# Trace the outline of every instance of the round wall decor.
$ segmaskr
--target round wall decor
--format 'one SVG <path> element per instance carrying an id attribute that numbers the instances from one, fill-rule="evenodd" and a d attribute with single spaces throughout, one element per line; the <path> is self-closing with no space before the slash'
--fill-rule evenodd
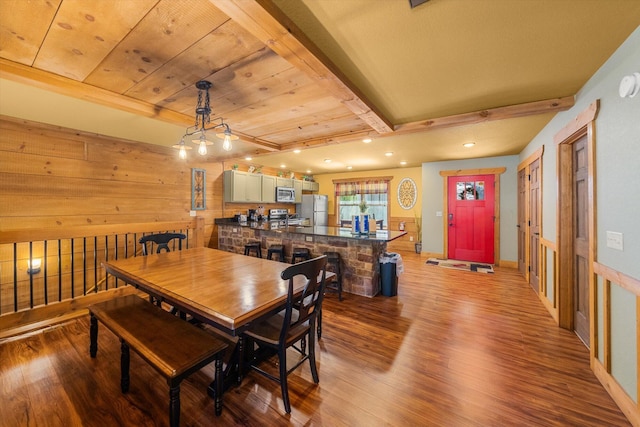
<path id="1" fill-rule="evenodd" d="M 398 199 L 398 203 L 402 208 L 407 210 L 413 208 L 417 200 L 417 187 L 415 182 L 410 178 L 405 178 L 400 181 L 397 192 Z"/>

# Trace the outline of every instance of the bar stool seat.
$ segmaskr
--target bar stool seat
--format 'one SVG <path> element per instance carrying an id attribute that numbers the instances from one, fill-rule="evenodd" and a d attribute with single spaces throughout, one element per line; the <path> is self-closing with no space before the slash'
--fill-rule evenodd
<path id="1" fill-rule="evenodd" d="M 249 255 L 252 253 L 250 252 L 255 252 L 256 257 L 261 258 L 262 258 L 261 249 L 261 243 L 259 242 L 250 242 L 244 245 L 244 255 Z"/>
<path id="2" fill-rule="evenodd" d="M 292 252 L 291 263 L 291 264 L 295 264 L 298 260 L 302 261 L 311 259 L 310 249 L 306 248 L 293 248 Z"/>
<path id="3" fill-rule="evenodd" d="M 267 259 L 271 260 L 272 259 L 272 255 L 274 254 L 278 255 L 278 261 L 284 262 L 283 261 L 285 260 L 284 253 L 284 245 L 281 245 L 276 244 L 272 245 L 268 248 Z"/>

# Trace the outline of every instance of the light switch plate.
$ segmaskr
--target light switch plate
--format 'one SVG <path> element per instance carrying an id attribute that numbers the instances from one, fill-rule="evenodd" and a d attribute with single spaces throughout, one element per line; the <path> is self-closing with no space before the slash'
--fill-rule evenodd
<path id="1" fill-rule="evenodd" d="M 442 211 L 436 211 L 436 217 L 442 217 Z"/>
<path id="2" fill-rule="evenodd" d="M 623 234 L 618 232 L 607 231 L 606 233 L 607 237 L 607 247 L 618 250 L 623 251 Z"/>
<path id="3" fill-rule="evenodd" d="M 195 210 L 191 210 L 190 213 L 190 217 L 196 217 L 196 212 Z"/>
<path id="4" fill-rule="evenodd" d="M 306 243 L 307 242 L 312 242 L 313 240 L 313 236 L 305 236 Z"/>

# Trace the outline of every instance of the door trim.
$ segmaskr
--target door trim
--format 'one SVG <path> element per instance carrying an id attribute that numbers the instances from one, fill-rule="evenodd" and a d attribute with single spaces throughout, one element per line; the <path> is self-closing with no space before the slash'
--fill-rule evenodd
<path id="1" fill-rule="evenodd" d="M 558 193 L 556 211 L 556 223 L 558 258 L 558 318 L 559 326 L 566 329 L 573 330 L 574 326 L 574 319 L 573 306 L 574 302 L 573 281 L 574 272 L 572 259 L 573 253 L 572 176 L 573 170 L 565 166 L 572 163 L 572 144 L 582 137 L 587 136 L 587 151 L 589 171 L 587 181 L 589 252 L 589 315 L 590 356 L 592 361 L 598 353 L 597 329 L 595 325 L 597 299 L 595 293 L 596 289 L 595 282 L 594 263 L 596 259 L 595 246 L 596 232 L 595 177 L 595 121 L 599 108 L 599 100 L 596 100 L 554 136 L 554 141 L 557 147 L 557 160 L 556 165 L 558 184 Z"/>
<path id="2" fill-rule="evenodd" d="M 494 265 L 500 266 L 500 248 L 499 244 L 500 238 L 500 183 L 499 176 L 506 171 L 506 167 L 500 167 L 498 168 L 470 169 L 462 170 L 456 170 L 440 171 L 439 173 L 443 178 L 443 205 L 444 209 L 443 214 L 443 257 L 446 257 L 448 253 L 448 224 L 447 220 L 448 216 L 448 178 L 452 176 L 479 175 L 494 175 L 495 188 L 494 197 Z"/>
<path id="3" fill-rule="evenodd" d="M 538 209 L 537 213 L 540 226 L 540 236 L 543 236 L 542 223 L 542 191 L 543 187 L 542 178 L 542 157 L 544 153 L 544 144 L 519 164 L 517 168 L 517 174 L 524 169 L 526 175 L 530 175 L 530 167 L 536 160 L 540 160 L 541 176 L 541 191 L 539 192 Z M 529 273 L 530 259 L 529 222 L 530 218 L 529 197 L 524 197 L 524 206 L 518 206 L 518 209 L 524 209 L 525 215 L 525 228 L 524 233 L 526 240 L 524 247 L 525 271 L 525 278 L 528 284 L 530 272 Z M 546 283 L 544 280 L 540 280 L 539 287 L 539 296 L 546 292 Z M 529 195 L 530 187 L 529 180 L 525 182 L 525 194 Z M 539 260 L 543 259 L 540 255 Z M 542 254 L 542 250 L 538 253 Z M 542 271 L 539 267 L 538 271 Z"/>

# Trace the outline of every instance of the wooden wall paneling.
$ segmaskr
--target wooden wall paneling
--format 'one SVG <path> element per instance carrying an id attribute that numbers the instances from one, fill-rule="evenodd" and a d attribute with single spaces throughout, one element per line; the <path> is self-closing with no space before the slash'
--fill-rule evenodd
<path id="1" fill-rule="evenodd" d="M 596 282 L 603 283 L 602 301 L 603 337 L 597 337 L 592 342 L 591 353 L 595 355 L 591 359 L 591 368 L 598 379 L 607 390 L 613 399 L 634 426 L 640 425 L 640 404 L 632 399 L 619 384 L 611 374 L 611 357 L 612 351 L 611 328 L 611 316 L 612 312 L 611 301 L 611 286 L 618 286 L 630 292 L 635 296 L 636 306 L 636 344 L 638 351 L 636 355 L 636 387 L 640 390 L 640 364 L 638 356 L 640 352 L 640 280 L 627 275 L 600 263 L 594 261 L 593 268 Z M 603 360 L 601 362 L 597 357 L 600 349 L 597 345 L 602 345 Z M 593 315 L 598 316 L 598 311 Z"/>

